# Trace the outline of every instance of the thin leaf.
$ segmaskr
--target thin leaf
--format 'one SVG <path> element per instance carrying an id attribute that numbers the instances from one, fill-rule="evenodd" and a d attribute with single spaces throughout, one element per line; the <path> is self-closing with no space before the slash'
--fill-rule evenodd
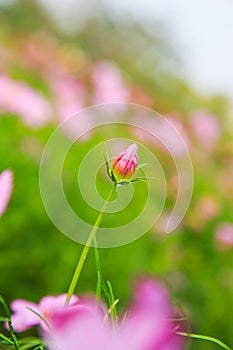
<path id="1" fill-rule="evenodd" d="M 183 318 L 185 322 L 186 320 L 185 330 L 186 328 L 186 333 L 192 333 L 191 328 L 191 323 L 188 317 L 187 318 L 187 314 L 185 310 L 184 309 L 183 305 L 177 300 L 176 299 L 175 303 L 178 308 L 180 312 L 182 317 L 180 320 L 176 320 L 179 321 L 183 321 L 182 319 Z M 184 350 L 188 350 L 190 346 L 191 339 L 190 337 L 186 343 L 185 342 L 185 346 Z"/>
<path id="2" fill-rule="evenodd" d="M 137 170 L 139 170 L 148 165 L 148 163 L 143 163 L 137 166 Z"/>
<path id="3" fill-rule="evenodd" d="M 0 294 L 0 302 L 2 305 L 6 313 L 7 317 L 7 322 L 12 339 L 15 347 L 15 349 L 19 350 L 19 343 L 17 337 L 16 337 L 14 329 L 12 325 L 11 318 L 11 313 L 2 296 Z"/>
<path id="4" fill-rule="evenodd" d="M 166 321 L 175 321 L 173 322 L 180 321 L 185 321 L 189 320 L 188 317 L 180 317 L 176 318 L 166 319 Z"/>
<path id="5" fill-rule="evenodd" d="M 29 307 L 25 307 L 32 312 L 40 318 L 46 325 L 50 330 L 50 327 L 48 323 L 44 317 L 40 314 L 31 308 Z"/>
<path id="6" fill-rule="evenodd" d="M 112 286 L 111 285 L 110 281 L 107 281 L 107 285 L 108 285 L 111 298 L 111 305 L 110 305 L 112 312 L 111 311 L 112 321 L 115 323 L 117 323 L 118 319 L 117 311 L 116 306 L 116 300 L 119 300 L 115 298 Z"/>
<path id="7" fill-rule="evenodd" d="M 125 323 L 127 319 L 128 314 L 127 311 L 124 313 L 123 319 L 122 317 L 121 326 L 120 324 L 121 328 Z"/>
<path id="8" fill-rule="evenodd" d="M 42 345 L 41 341 L 36 342 L 38 343 L 31 343 L 25 344 L 19 347 L 21 348 L 18 349 L 22 350 L 35 349 L 33 350 L 38 349 L 43 349 L 43 343 Z"/>
<path id="9" fill-rule="evenodd" d="M 20 340 L 20 345 L 25 344 L 31 342 L 29 343 L 33 343 L 36 344 L 40 342 L 41 343 L 42 343 L 40 338 L 34 337 L 26 337 L 21 339 Z"/>
<path id="10" fill-rule="evenodd" d="M 0 315 L 0 322 L 9 322 L 9 318 L 5 317 L 1 317 Z"/>
<path id="11" fill-rule="evenodd" d="M 102 291 L 101 282 L 101 278 L 100 273 L 101 272 L 97 271 L 97 280 L 96 295 L 96 299 L 99 300 L 101 296 L 101 289 Z"/>
<path id="12" fill-rule="evenodd" d="M 109 154 L 108 149 L 105 143 L 105 156 L 104 156 L 107 169 L 107 172 L 109 176 L 112 180 L 112 181 L 116 182 L 116 180 L 111 167 L 109 161 Z"/>
<path id="13" fill-rule="evenodd" d="M 131 182 L 140 181 L 155 180 L 161 180 L 159 178 L 153 177 L 135 177 L 137 178 L 132 178 L 134 179 L 130 180 Z"/>
<path id="14" fill-rule="evenodd" d="M 142 182 L 147 183 L 147 179 L 137 178 L 135 178 L 131 180 L 132 183 L 137 182 Z"/>
<path id="15" fill-rule="evenodd" d="M 110 306 L 111 303 L 111 296 L 108 289 L 106 285 L 103 277 L 102 270 L 100 262 L 99 254 L 98 249 L 99 248 L 95 247 L 95 257 L 97 269 L 97 274 L 98 272 L 101 282 L 101 286 L 104 292 L 105 296 L 106 296 Z"/>
<path id="16" fill-rule="evenodd" d="M 113 311 L 114 307 L 115 308 L 119 301 L 119 299 L 116 299 L 113 304 L 112 304 L 108 310 L 108 314 L 110 314 L 111 315 Z"/>
<path id="17" fill-rule="evenodd" d="M 175 332 L 179 335 L 192 338 L 203 340 L 209 341 L 217 344 L 221 347 L 226 350 L 232 350 L 229 346 L 225 344 L 220 340 L 216 338 L 208 336 L 197 334 L 181 332 Z"/>
<path id="18" fill-rule="evenodd" d="M 109 162 L 109 154 L 108 149 L 106 144 L 104 144 L 105 148 L 105 158 L 106 162 Z"/>
<path id="19" fill-rule="evenodd" d="M 101 286 L 106 297 L 108 301 L 110 314 L 113 324 L 115 324 L 116 326 L 117 320 L 117 315 L 116 304 L 117 304 L 119 300 L 116 300 L 114 295 L 112 287 L 109 281 L 107 281 L 107 286 L 106 284 L 103 276 L 102 271 L 98 249 L 96 246 L 96 240 L 95 243 L 95 257 L 97 269 L 97 273 L 101 282 Z"/>
<path id="20" fill-rule="evenodd" d="M 4 340 L 7 344 L 14 345 L 14 342 L 3 334 L 1 332 L 0 334 L 0 338 Z"/>
<path id="21" fill-rule="evenodd" d="M 116 301 L 113 291 L 112 287 L 109 281 L 107 281 L 107 286 L 106 284 L 103 275 L 100 261 L 99 252 L 98 250 L 96 238 L 94 236 L 95 250 L 95 258 L 97 270 L 97 297 L 100 297 L 100 284 L 106 297 L 107 298 L 110 310 L 110 313 L 113 323 L 117 323 L 117 316 L 116 305 L 118 301 Z"/>

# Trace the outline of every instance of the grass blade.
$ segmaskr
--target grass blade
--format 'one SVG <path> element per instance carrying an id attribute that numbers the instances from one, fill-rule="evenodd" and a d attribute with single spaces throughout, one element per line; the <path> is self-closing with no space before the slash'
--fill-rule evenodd
<path id="1" fill-rule="evenodd" d="M 210 336 L 208 336 L 197 334 L 181 332 L 175 332 L 179 335 L 192 338 L 203 340 L 209 341 L 214 343 L 218 345 L 224 349 L 227 350 L 233 350 L 230 347 L 218 339 Z"/>

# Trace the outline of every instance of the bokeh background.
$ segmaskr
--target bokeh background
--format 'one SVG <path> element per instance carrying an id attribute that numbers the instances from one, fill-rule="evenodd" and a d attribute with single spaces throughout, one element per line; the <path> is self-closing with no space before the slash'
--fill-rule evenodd
<path id="1" fill-rule="evenodd" d="M 116 296 L 120 298 L 120 308 L 124 307 L 130 298 L 132 280 L 138 275 L 151 274 L 168 284 L 174 301 L 180 305 L 189 319 L 193 332 L 215 336 L 232 346 L 233 302 L 233 222 L 232 218 L 233 176 L 232 102 L 233 82 L 230 64 L 232 56 L 231 45 L 233 7 L 226 1 L 189 2 L 186 6 L 183 1 L 158 1 L 157 5 L 149 1 L 124 2 L 92 1 L 50 1 L 21 0 L 0 2 L 0 172 L 9 167 L 14 173 L 14 189 L 8 210 L 0 220 L 0 291 L 9 304 L 14 298 L 24 298 L 36 301 L 45 294 L 54 294 L 66 291 L 82 247 L 64 236 L 50 222 L 41 200 L 38 180 L 40 159 L 45 144 L 51 133 L 59 123 L 82 108 L 95 104 L 118 101 L 136 103 L 153 109 L 160 113 L 174 125 L 186 141 L 193 163 L 195 180 L 192 200 L 188 211 L 180 227 L 171 235 L 163 234 L 163 223 L 174 204 L 177 191 L 177 178 L 175 168 L 168 154 L 149 138 L 135 135 L 158 156 L 166 174 L 168 187 L 168 194 L 163 214 L 159 223 L 140 239 L 126 246 L 100 250 L 104 274 L 113 284 Z M 98 132 L 74 145 L 64 166 L 67 196 L 77 212 L 86 220 L 93 220 L 95 214 L 78 199 L 78 191 L 72 190 L 76 177 L 76 165 L 94 144 L 103 140 L 109 136 Z M 96 284 L 96 273 L 93 253 L 91 252 L 80 279 L 79 292 L 94 291 Z M 191 349 L 215 349 L 214 345 L 197 340 L 190 344 Z M 105 178 L 99 185 L 100 192 L 105 192 Z M 137 192 L 143 191 L 143 185 L 138 185 Z M 64 130 L 64 137 L 69 138 L 69 133 Z M 117 137 L 122 136 L 119 130 Z"/>

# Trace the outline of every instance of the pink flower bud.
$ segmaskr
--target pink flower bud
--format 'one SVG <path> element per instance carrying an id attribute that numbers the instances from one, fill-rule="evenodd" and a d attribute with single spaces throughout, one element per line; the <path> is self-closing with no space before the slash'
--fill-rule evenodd
<path id="1" fill-rule="evenodd" d="M 135 144 L 131 144 L 127 149 L 120 153 L 116 159 L 113 164 L 112 170 L 114 174 L 114 175 L 118 180 L 125 179 L 126 179 L 132 176 L 136 169 L 138 165 L 137 145 Z"/>

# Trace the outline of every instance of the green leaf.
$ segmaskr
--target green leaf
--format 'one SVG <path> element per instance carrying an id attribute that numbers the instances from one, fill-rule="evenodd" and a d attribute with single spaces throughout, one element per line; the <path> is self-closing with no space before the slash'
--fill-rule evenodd
<path id="1" fill-rule="evenodd" d="M 0 315 L 0 322 L 9 322 L 9 318 L 5 317 L 1 317 Z"/>
<path id="2" fill-rule="evenodd" d="M 111 305 L 110 305 L 112 320 L 113 322 L 117 323 L 118 317 L 117 313 L 116 304 L 117 304 L 119 300 L 115 298 L 112 286 L 111 285 L 110 281 L 107 281 L 107 286 L 108 284 L 111 300 Z"/>
<path id="3" fill-rule="evenodd" d="M 7 322 L 12 339 L 12 341 L 14 345 L 17 350 L 19 349 L 19 343 L 17 337 L 16 337 L 14 329 L 12 325 L 11 318 L 11 313 L 9 309 L 2 296 L 0 294 L 0 305 L 1 303 L 3 307 L 7 316 Z"/>
<path id="4" fill-rule="evenodd" d="M 116 304 L 117 304 L 119 300 L 116 300 L 115 295 L 114 297 L 113 289 L 109 281 L 107 281 L 107 286 L 106 284 L 103 276 L 102 271 L 98 249 L 96 245 L 96 238 L 95 241 L 95 256 L 97 271 L 97 292 L 96 297 L 99 298 L 100 296 L 100 284 L 106 297 L 108 301 L 109 306 L 110 314 L 113 324 L 117 324 L 117 315 Z"/>
<path id="5" fill-rule="evenodd" d="M 96 299 L 99 300 L 101 296 L 101 289 L 102 291 L 101 282 L 101 278 L 100 273 L 101 272 L 97 271 L 97 280 L 96 295 Z"/>
<path id="6" fill-rule="evenodd" d="M 111 296 L 106 285 L 103 277 L 102 270 L 100 262 L 99 252 L 97 247 L 95 246 L 95 258 L 97 270 L 97 275 L 98 275 L 101 282 L 101 286 L 104 292 L 105 296 L 106 296 L 109 303 L 110 305 L 111 301 Z M 95 240 L 95 244 L 96 246 L 96 238 Z"/>
<path id="7" fill-rule="evenodd" d="M 41 339 L 34 337 L 27 337 L 20 340 L 20 350 L 24 350 L 33 349 L 33 350 L 38 349 L 43 349 L 44 345 L 44 344 L 41 340 Z"/>
<path id="8" fill-rule="evenodd" d="M 14 342 L 3 334 L 1 332 L 0 334 L 0 338 L 4 340 L 5 343 L 10 345 L 14 345 Z"/>

